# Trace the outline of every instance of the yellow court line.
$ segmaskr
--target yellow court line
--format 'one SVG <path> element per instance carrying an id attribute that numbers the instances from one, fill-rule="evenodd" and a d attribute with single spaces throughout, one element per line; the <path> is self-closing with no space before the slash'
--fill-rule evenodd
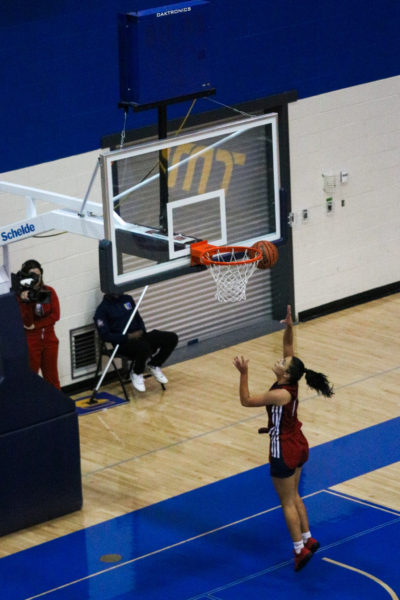
<path id="1" fill-rule="evenodd" d="M 372 580 L 382 586 L 388 593 L 393 600 L 399 600 L 397 595 L 388 585 L 378 578 L 373 575 L 359 569 L 334 560 L 323 556 L 322 560 L 326 561 L 341 567 L 358 573 Z"/>

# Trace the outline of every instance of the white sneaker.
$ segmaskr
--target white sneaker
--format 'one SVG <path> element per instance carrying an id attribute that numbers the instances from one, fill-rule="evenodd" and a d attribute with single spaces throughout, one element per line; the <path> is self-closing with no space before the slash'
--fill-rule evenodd
<path id="1" fill-rule="evenodd" d="M 145 392 L 146 391 L 143 374 L 137 374 L 132 371 L 131 372 L 130 377 L 133 387 L 137 390 L 141 392 Z"/>
<path id="2" fill-rule="evenodd" d="M 158 382 L 164 384 L 168 383 L 168 380 L 161 370 L 160 367 L 156 366 L 147 365 L 148 370 L 154 377 Z"/>

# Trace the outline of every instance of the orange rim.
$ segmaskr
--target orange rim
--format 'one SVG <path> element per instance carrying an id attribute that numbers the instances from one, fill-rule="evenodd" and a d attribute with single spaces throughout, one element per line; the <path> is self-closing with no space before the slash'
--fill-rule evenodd
<path id="1" fill-rule="evenodd" d="M 258 249 L 250 247 L 234 246 L 217 246 L 202 252 L 200 260 L 203 265 L 214 265 L 223 266 L 247 264 L 261 260 L 263 254 Z M 233 261 L 213 260 L 211 257 L 219 253 L 222 255 L 231 255 L 233 250 L 234 253 L 241 253 L 245 254 L 247 251 L 247 256 L 251 256 L 243 260 L 231 260 Z"/>

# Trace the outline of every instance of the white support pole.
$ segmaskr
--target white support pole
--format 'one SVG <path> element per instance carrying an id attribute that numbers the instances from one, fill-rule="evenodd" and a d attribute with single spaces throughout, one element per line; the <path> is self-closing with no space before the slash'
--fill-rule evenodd
<path id="1" fill-rule="evenodd" d="M 12 194 L 31 198 L 35 201 L 39 200 L 45 202 L 53 203 L 59 206 L 63 209 L 67 209 L 77 213 L 82 210 L 82 199 L 35 188 L 11 183 L 4 181 L 0 181 L 0 192 L 4 192 Z M 87 201 L 86 206 L 87 212 L 93 215 L 103 216 L 103 205 L 92 201 Z"/>
<path id="2" fill-rule="evenodd" d="M 7 246 L 3 246 L 2 250 L 3 252 L 3 263 L 0 267 L 0 294 L 9 293 L 11 284 L 10 274 L 9 257 L 9 252 Z"/>
<path id="3" fill-rule="evenodd" d="M 100 378 L 94 390 L 90 399 L 89 404 L 96 403 L 95 397 L 112 362 L 119 348 L 119 344 L 117 344 L 114 349 Z M 142 300 L 148 288 L 148 285 L 146 285 L 142 292 L 142 293 L 137 303 L 134 310 L 130 316 L 126 325 L 122 333 L 124 336 L 128 330 L 131 323 L 138 310 Z"/>
<path id="4" fill-rule="evenodd" d="M 100 165 L 98 160 L 96 164 L 96 165 L 91 177 L 87 191 L 83 200 L 82 206 L 81 207 L 78 213 L 79 216 L 84 216 L 83 212 L 93 185 Z"/>

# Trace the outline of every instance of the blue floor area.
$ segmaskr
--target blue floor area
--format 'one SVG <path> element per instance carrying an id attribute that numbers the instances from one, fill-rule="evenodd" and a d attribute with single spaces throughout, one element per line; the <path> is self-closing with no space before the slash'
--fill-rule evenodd
<path id="1" fill-rule="evenodd" d="M 400 513 L 327 491 L 329 487 L 400 460 L 400 446 L 396 441 L 400 433 L 400 417 L 313 448 L 304 471 L 302 488 L 314 535 L 320 539 L 321 547 L 304 571 L 294 573 L 290 553 L 290 541 L 266 467 L 257 468 L 84 530 L 69 535 L 0 560 L 1 595 L 8 600 L 25 600 L 38 597 L 53 600 L 124 600 L 135 598 L 142 600 L 221 600 L 252 599 L 269 590 L 272 598 L 288 598 L 295 592 L 297 598 L 388 598 L 388 593 L 378 579 L 399 593 L 400 583 L 397 567 L 400 557 L 394 541 L 400 531 Z M 121 560 L 113 564 L 101 562 L 101 556 L 110 554 L 121 554 Z M 377 548 L 390 548 L 390 556 L 377 552 Z M 340 565 L 325 560 L 336 560 Z M 373 574 L 376 580 L 365 574 Z"/>

